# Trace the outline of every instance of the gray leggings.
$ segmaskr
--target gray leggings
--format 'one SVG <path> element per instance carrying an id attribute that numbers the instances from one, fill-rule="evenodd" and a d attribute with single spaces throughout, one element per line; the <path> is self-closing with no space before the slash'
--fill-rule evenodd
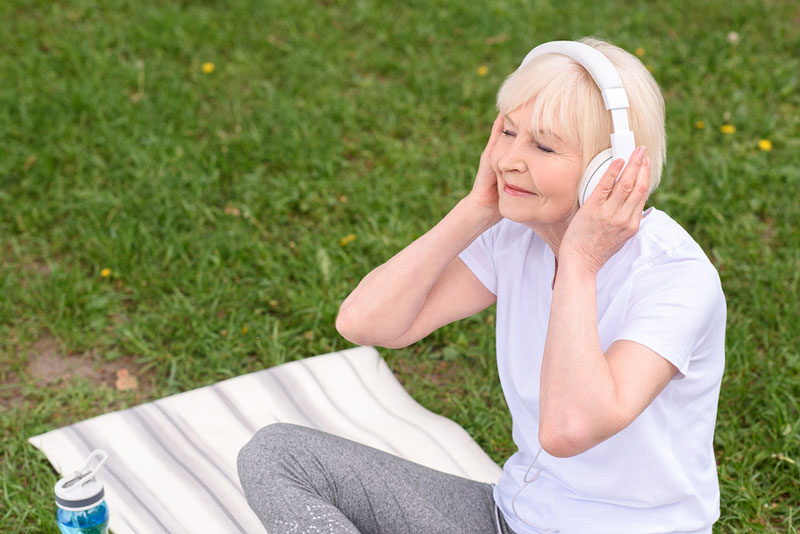
<path id="1" fill-rule="evenodd" d="M 434 470 L 364 445 L 316 430 L 284 423 L 278 423 L 262 428 L 238 454 L 238 472 L 248 502 L 270 534 L 498 534 L 514 534 L 495 508 L 491 485 L 470 480 Z"/>

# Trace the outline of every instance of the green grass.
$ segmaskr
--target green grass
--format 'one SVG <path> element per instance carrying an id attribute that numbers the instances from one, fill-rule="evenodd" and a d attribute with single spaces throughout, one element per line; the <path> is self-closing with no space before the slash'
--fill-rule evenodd
<path id="1" fill-rule="evenodd" d="M 727 361 L 715 438 L 723 503 L 715 533 L 796 532 L 800 523 L 800 247 L 800 166 L 800 12 L 795 1 L 763 0 L 640 3 L 596 0 L 456 2 L 270 1 L 217 2 L 8 0 L 0 4 L 0 419 L 2 434 L 0 532 L 56 532 L 51 494 L 57 475 L 26 437 L 103 413 L 298 358 L 348 347 L 333 328 L 338 305 L 362 276 L 436 223 L 469 190 L 493 115 L 494 92 L 533 44 L 596 34 L 632 51 L 639 46 L 667 98 L 669 153 L 662 186 L 650 200 L 693 233 L 719 270 L 728 301 Z M 511 453 L 510 424 L 495 372 L 492 309 L 443 329 L 410 348 L 381 352 L 419 402 L 463 425 L 497 462 Z M 54 338 L 62 354 L 89 353 L 95 366 L 127 364 L 140 377 L 140 390 L 119 393 L 108 379 L 69 377 L 43 387 L 28 367 L 35 342 Z M 774 143 L 772 152 L 757 149 L 762 137 Z M 737 126 L 734 135 L 719 132 L 724 122 Z M 204 75 L 202 63 L 213 62 L 216 70 Z M 737 45 L 726 38 L 733 30 L 741 36 Z"/>

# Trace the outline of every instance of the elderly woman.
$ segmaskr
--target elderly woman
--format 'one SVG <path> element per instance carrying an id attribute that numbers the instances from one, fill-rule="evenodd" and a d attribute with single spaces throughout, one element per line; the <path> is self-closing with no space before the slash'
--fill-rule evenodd
<path id="1" fill-rule="evenodd" d="M 593 156 L 609 147 L 613 124 L 597 84 L 582 65 L 566 54 L 540 54 L 508 77 L 497 95 L 498 112 L 471 191 L 434 228 L 368 274 L 342 304 L 336 325 L 341 334 L 354 343 L 397 348 L 412 344 L 438 328 L 497 304 L 497 361 L 503 390 L 513 419 L 513 439 L 519 450 L 508 459 L 496 487 L 447 475 L 337 437 L 291 425 L 273 425 L 260 431 L 239 455 L 239 470 L 248 500 L 269 532 L 411 533 L 631 533 L 709 533 L 719 514 L 719 491 L 712 443 L 724 357 L 725 302 L 716 270 L 690 235 L 666 214 L 653 208 L 643 211 L 648 194 L 658 184 L 665 157 L 664 103 L 656 82 L 637 58 L 608 43 L 586 38 L 581 43 L 600 52 L 617 68 L 630 104 L 628 119 L 638 146 L 628 159 L 611 162 L 591 195 L 579 204 L 576 193 Z"/>

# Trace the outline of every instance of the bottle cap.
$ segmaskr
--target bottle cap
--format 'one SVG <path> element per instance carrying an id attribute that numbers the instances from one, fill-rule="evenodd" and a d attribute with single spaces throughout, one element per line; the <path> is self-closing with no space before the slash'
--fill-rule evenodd
<path id="1" fill-rule="evenodd" d="M 75 511 L 87 510 L 99 504 L 104 498 L 104 487 L 102 482 L 96 478 L 96 474 L 107 458 L 107 453 L 99 449 L 92 451 L 81 469 L 73 474 L 59 480 L 54 487 L 57 505 L 64 510 Z M 87 469 L 94 456 L 99 458 L 98 464 L 91 470 Z"/>

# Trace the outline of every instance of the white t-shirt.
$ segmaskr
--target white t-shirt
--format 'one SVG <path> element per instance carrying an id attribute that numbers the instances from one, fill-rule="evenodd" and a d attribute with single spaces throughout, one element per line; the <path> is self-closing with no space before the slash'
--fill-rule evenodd
<path id="1" fill-rule="evenodd" d="M 720 385 L 724 365 L 725 301 L 717 271 L 687 232 L 664 213 L 651 208 L 645 212 L 638 232 L 603 267 L 597 277 L 598 329 L 603 352 L 616 340 L 630 340 L 643 344 L 674 364 L 680 370 L 638 418 L 613 437 L 572 458 L 556 458 L 542 450 L 533 469 L 527 472 L 540 448 L 538 440 L 540 370 L 550 311 L 555 261 L 551 248 L 528 227 L 505 219 L 482 234 L 459 256 L 483 284 L 497 296 L 496 340 L 499 376 L 513 420 L 512 434 L 519 451 L 509 458 L 493 494 L 509 525 L 519 534 L 538 533 L 557 528 L 560 534 L 601 534 L 708 533 L 719 515 L 719 492 L 713 441 Z M 529 480 L 539 467 L 542 473 L 524 489 L 526 472 Z"/>

